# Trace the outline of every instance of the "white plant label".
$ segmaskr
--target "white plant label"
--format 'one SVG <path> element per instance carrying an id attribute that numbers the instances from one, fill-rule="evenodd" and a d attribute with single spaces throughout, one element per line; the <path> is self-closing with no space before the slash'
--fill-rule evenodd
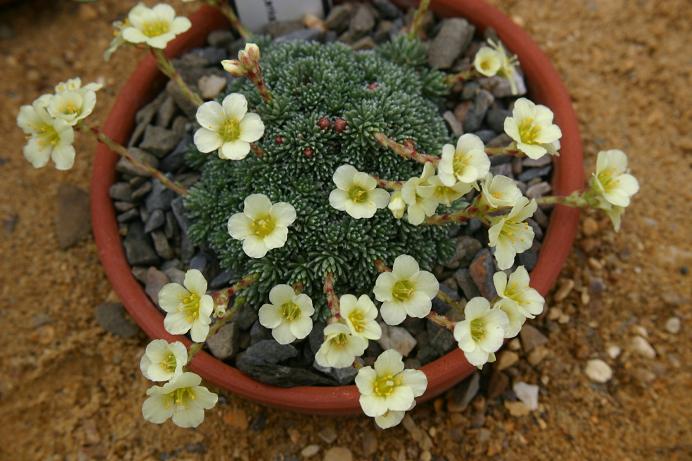
<path id="1" fill-rule="evenodd" d="M 259 31 L 265 24 L 275 21 L 284 21 L 300 19 L 306 14 L 312 14 L 323 19 L 328 12 L 332 2 L 331 0 L 231 0 L 231 3 L 234 7 L 241 22 L 252 31 Z"/>

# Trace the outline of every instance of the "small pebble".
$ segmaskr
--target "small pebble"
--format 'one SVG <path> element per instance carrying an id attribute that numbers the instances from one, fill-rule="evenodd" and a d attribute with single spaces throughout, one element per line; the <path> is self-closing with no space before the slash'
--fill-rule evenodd
<path id="1" fill-rule="evenodd" d="M 679 318 L 675 317 L 671 317 L 666 321 L 665 326 L 666 330 L 670 333 L 673 334 L 678 334 L 681 328 L 681 323 Z"/>
<path id="2" fill-rule="evenodd" d="M 655 358 L 656 354 L 655 350 L 647 340 L 641 336 L 635 336 L 630 343 L 630 347 L 633 352 L 635 352 L 641 356 L 646 358 L 651 359 Z"/>
<path id="3" fill-rule="evenodd" d="M 608 364 L 603 361 L 599 359 L 593 359 L 588 361 L 585 370 L 586 375 L 594 382 L 603 383 L 608 382 L 612 377 L 612 370 Z"/>
<path id="4" fill-rule="evenodd" d="M 306 459 L 312 457 L 317 454 L 320 450 L 320 446 L 315 444 L 314 444 L 304 447 L 301 451 L 301 456 Z"/>
<path id="5" fill-rule="evenodd" d="M 325 453 L 323 460 L 326 461 L 353 461 L 353 456 L 351 452 L 348 448 L 342 447 L 335 447 L 328 449 Z"/>
<path id="6" fill-rule="evenodd" d="M 618 357 L 621 353 L 621 349 L 619 346 L 615 345 L 609 345 L 606 350 L 607 353 L 610 358 L 614 359 Z"/>
<path id="7" fill-rule="evenodd" d="M 521 401 L 527 406 L 529 410 L 533 411 L 538 409 L 538 399 L 539 387 L 535 385 L 528 384 L 524 382 L 516 382 L 513 386 L 513 390 L 519 399 Z"/>

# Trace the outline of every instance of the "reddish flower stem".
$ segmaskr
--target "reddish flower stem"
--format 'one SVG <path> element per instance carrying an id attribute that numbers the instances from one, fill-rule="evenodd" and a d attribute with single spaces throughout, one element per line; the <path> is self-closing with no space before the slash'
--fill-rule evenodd
<path id="1" fill-rule="evenodd" d="M 334 318 L 338 318 L 340 314 L 339 313 L 340 310 L 338 298 L 334 290 L 334 278 L 332 273 L 326 273 L 324 280 L 324 293 L 326 294 L 328 307 L 331 313 Z"/>
<path id="2" fill-rule="evenodd" d="M 439 157 L 428 154 L 417 152 L 415 148 L 411 145 L 407 145 L 401 144 L 388 137 L 382 133 L 378 132 L 373 135 L 378 142 L 383 146 L 389 148 L 397 154 L 406 159 L 413 160 L 420 163 L 432 163 L 433 165 L 437 165 L 439 161 Z"/>

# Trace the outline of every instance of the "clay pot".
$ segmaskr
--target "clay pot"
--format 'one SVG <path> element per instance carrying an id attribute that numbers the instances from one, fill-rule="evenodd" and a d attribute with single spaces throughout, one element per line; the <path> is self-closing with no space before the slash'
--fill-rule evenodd
<path id="1" fill-rule="evenodd" d="M 567 92 L 558 74 L 546 56 L 523 30 L 502 13 L 482 0 L 439 0 L 433 2 L 433 10 L 444 16 L 463 16 L 480 28 L 493 27 L 502 40 L 518 57 L 525 74 L 531 98 L 554 110 L 556 122 L 562 129 L 561 152 L 554 165 L 553 189 L 556 194 L 567 194 L 583 186 L 582 146 L 576 117 Z M 123 250 L 115 213 L 109 194 L 109 188 L 116 178 L 115 165 L 118 157 L 101 144 L 97 148 L 91 185 L 91 201 L 93 229 L 100 258 L 114 289 L 135 321 L 151 337 L 188 342 L 186 338 L 173 337 L 164 330 L 162 315 L 152 303 L 133 276 Z M 205 352 L 200 352 L 190 366 L 209 383 L 254 401 L 275 407 L 307 413 L 322 414 L 355 414 L 360 413 L 356 386 L 317 387 L 311 386 L 282 388 L 260 383 Z M 126 144 L 133 129 L 136 112 L 160 90 L 164 81 L 151 57 L 145 57 L 121 89 L 103 129 L 115 140 Z M 532 286 L 545 295 L 553 285 L 570 251 L 578 227 L 578 210 L 558 206 L 553 211 L 537 264 L 531 275 Z M 429 382 L 427 392 L 417 401 L 422 402 L 432 399 L 461 381 L 475 371 L 458 348 L 423 367 Z M 208 32 L 227 26 L 224 18 L 210 7 L 203 7 L 191 18 L 192 28 L 169 45 L 166 52 L 169 56 L 176 56 L 193 47 L 203 44 Z"/>

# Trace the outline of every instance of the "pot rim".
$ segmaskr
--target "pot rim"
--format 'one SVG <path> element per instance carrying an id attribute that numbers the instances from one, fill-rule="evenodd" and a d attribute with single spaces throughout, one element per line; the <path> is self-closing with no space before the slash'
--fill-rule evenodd
<path id="1" fill-rule="evenodd" d="M 436 0 L 431 9 L 443 16 L 461 16 L 480 28 L 492 27 L 506 46 L 519 57 L 532 98 L 551 108 L 562 131 L 561 154 L 554 162 L 553 189 L 556 194 L 565 195 L 583 187 L 582 145 L 576 115 L 572 107 L 569 95 L 556 70 L 547 57 L 524 31 L 501 12 L 483 0 Z M 115 167 L 118 157 L 102 144 L 97 144 L 91 183 L 91 203 L 92 225 L 99 256 L 113 288 L 131 316 L 149 337 L 181 341 L 187 345 L 191 342 L 185 337 L 171 335 L 163 328 L 163 316 L 151 302 L 133 275 L 125 256 L 109 190 L 116 178 Z M 361 414 L 356 386 L 303 386 L 284 388 L 261 383 L 201 350 L 189 367 L 210 383 L 256 402 L 279 408 L 314 414 Z M 120 143 L 126 143 L 134 127 L 134 117 L 144 101 L 149 101 L 164 81 L 152 56 L 142 59 L 133 73 L 120 90 L 103 128 L 104 132 Z M 554 284 L 569 253 L 577 231 L 579 210 L 557 205 L 552 213 L 536 266 L 531 273 L 531 285 L 544 296 Z M 455 349 L 421 368 L 428 378 L 428 390 L 416 400 L 420 403 L 432 399 L 470 375 L 475 368 L 466 361 L 461 349 Z M 168 56 L 176 56 L 188 49 L 202 45 L 210 31 L 228 26 L 227 20 L 212 7 L 203 6 L 190 17 L 192 28 L 171 42 L 165 51 Z"/>

